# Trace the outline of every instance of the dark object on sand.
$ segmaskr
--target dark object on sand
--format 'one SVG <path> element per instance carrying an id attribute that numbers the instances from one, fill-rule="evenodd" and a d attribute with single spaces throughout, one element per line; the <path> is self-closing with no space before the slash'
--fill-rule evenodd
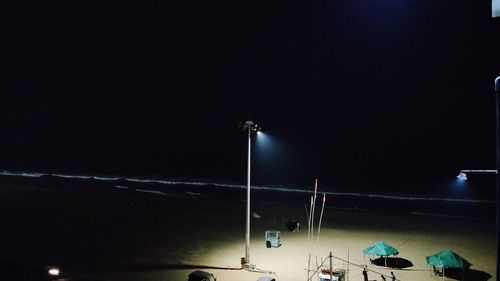
<path id="1" fill-rule="evenodd" d="M 492 276 L 489 274 L 483 271 L 471 269 L 450 268 L 446 268 L 445 272 L 440 276 L 442 276 L 449 279 L 460 280 L 464 280 L 485 281 L 489 280 Z"/>
<path id="2" fill-rule="evenodd" d="M 216 279 L 214 275 L 208 272 L 199 270 L 196 270 L 189 274 L 189 278 L 188 281 L 216 281 Z"/>
<path id="3" fill-rule="evenodd" d="M 277 280 L 271 277 L 265 276 L 264 277 L 260 277 L 257 281 L 275 281 Z"/>
<path id="4" fill-rule="evenodd" d="M 286 227 L 288 231 L 292 231 L 294 232 L 299 230 L 300 229 L 300 225 L 298 221 L 288 221 L 286 225 Z"/>
<path id="5" fill-rule="evenodd" d="M 363 268 L 363 271 L 364 281 L 368 281 L 368 276 L 366 266 Z"/>
<path id="6" fill-rule="evenodd" d="M 413 266 L 412 262 L 406 259 L 398 257 L 381 257 L 374 259 L 370 259 L 371 263 L 376 265 L 385 267 L 401 269 L 411 267 Z"/>

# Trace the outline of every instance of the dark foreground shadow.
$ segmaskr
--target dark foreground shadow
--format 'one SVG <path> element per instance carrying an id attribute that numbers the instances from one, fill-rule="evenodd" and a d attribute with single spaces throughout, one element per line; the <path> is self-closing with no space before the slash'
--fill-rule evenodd
<path id="1" fill-rule="evenodd" d="M 141 263 L 124 263 L 90 264 L 88 263 L 84 265 L 80 264 L 77 266 L 68 264 L 56 267 L 62 269 L 62 275 L 56 280 L 101 281 L 111 281 L 105 277 L 101 277 L 98 275 L 105 275 L 111 273 L 139 273 L 155 271 L 172 270 L 197 270 L 195 269 L 206 270 L 216 269 L 225 270 L 241 270 L 241 268 L 231 267 L 223 267 L 207 265 L 189 264 Z M 27 264 L 14 262 L 6 260 L 0 260 L 0 280 L 44 281 L 52 280 L 56 277 L 48 275 L 48 269 L 53 267 L 34 264 Z M 81 271 L 83 267 L 86 271 Z"/>
<path id="2" fill-rule="evenodd" d="M 374 264 L 378 266 L 394 268 L 401 269 L 411 267 L 413 266 L 412 262 L 406 259 L 397 257 L 389 257 L 385 258 L 381 257 L 380 258 L 372 259 L 370 263 Z"/>
<path id="3" fill-rule="evenodd" d="M 472 269 L 464 270 L 456 268 L 446 268 L 445 271 L 445 277 L 452 279 L 458 280 L 477 281 L 486 281 L 490 279 L 491 275 L 483 271 L 476 270 Z"/>

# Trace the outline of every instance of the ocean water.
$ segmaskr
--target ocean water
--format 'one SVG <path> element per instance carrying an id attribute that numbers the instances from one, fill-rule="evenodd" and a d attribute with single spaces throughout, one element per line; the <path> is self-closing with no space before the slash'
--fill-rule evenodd
<path id="1" fill-rule="evenodd" d="M 488 186 L 488 192 L 475 192 L 470 189 L 478 186 L 456 181 L 445 183 L 421 183 L 409 185 L 408 192 L 397 192 L 382 188 L 378 189 L 364 190 L 351 187 L 318 187 L 317 195 L 320 200 L 324 195 L 327 203 L 324 208 L 328 208 L 366 212 L 396 212 L 408 215 L 454 217 L 476 219 L 495 220 L 497 204 L 495 193 L 495 182 L 490 180 L 481 184 Z M 73 187 L 102 190 L 107 188 L 121 192 L 134 192 L 156 196 L 163 196 L 173 198 L 187 198 L 217 200 L 246 201 L 247 185 L 213 180 L 192 180 L 188 179 L 176 180 L 163 179 L 158 177 L 139 177 L 68 174 L 0 171 L 0 183 L 7 184 L 28 184 L 36 186 L 46 186 L 62 188 Z M 266 202 L 299 205 L 307 205 L 314 193 L 314 187 L 281 186 L 277 185 L 267 186 L 257 186 L 251 185 L 252 202 Z M 427 192 L 418 192 L 425 189 Z"/>

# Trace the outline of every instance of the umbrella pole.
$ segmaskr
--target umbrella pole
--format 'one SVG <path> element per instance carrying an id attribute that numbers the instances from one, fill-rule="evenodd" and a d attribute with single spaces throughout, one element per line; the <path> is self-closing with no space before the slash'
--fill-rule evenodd
<path id="1" fill-rule="evenodd" d="M 309 281 L 310 277 L 309 275 L 310 273 L 310 265 L 311 253 L 309 253 L 308 263 L 307 272 L 307 277 L 306 281 Z"/>
<path id="2" fill-rule="evenodd" d="M 319 244 L 319 237 L 321 228 L 322 218 L 324 210 L 325 203 L 326 199 L 326 196 L 324 192 L 323 195 L 323 201 L 321 210 L 321 214 L 320 215 L 318 228 L 317 239 L 316 243 Z"/>
<path id="3" fill-rule="evenodd" d="M 350 255 L 349 257 L 349 248 L 348 246 L 347 253 L 347 281 L 349 281 L 349 263 L 350 265 L 349 259 Z"/>
<path id="4" fill-rule="evenodd" d="M 462 270 L 462 280 L 466 279 L 464 277 L 464 267 L 462 258 L 460 255 L 460 259 Z"/>

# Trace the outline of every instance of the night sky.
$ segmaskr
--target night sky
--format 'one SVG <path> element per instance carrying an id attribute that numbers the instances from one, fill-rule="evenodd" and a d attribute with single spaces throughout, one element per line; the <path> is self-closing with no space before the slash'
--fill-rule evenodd
<path id="1" fill-rule="evenodd" d="M 460 169 L 495 169 L 495 111 L 494 78 L 500 75 L 500 18 L 491 19 L 491 1 L 384 0 L 372 1 L 329 0 L 319 1 L 124 1 L 118 3 L 95 3 L 91 1 L 19 1 L 4 9 L 2 19 L 2 54 L 0 170 L 135 175 L 154 175 L 169 178 L 213 179 L 246 183 L 246 135 L 236 126 L 250 116 L 263 127 L 266 138 L 253 143 L 254 182 L 258 184 L 310 185 L 317 176 L 323 185 L 334 185 L 351 181 L 388 183 L 409 182 L 416 173 L 422 178 L 454 177 Z"/>

